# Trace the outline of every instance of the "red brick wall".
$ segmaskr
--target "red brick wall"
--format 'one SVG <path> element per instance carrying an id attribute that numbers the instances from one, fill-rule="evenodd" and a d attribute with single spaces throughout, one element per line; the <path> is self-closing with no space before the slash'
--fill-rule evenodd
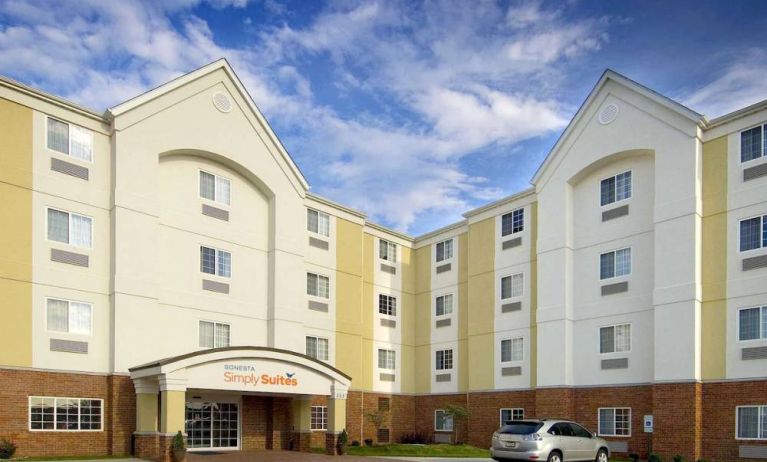
<path id="1" fill-rule="evenodd" d="M 643 459 L 648 456 L 649 433 L 644 433 L 644 426 L 643 421 L 644 415 L 653 413 L 653 391 L 652 386 L 630 386 L 626 387 L 605 387 L 579 388 L 575 389 L 574 402 L 574 420 L 582 424 L 591 432 L 598 432 L 598 409 L 602 407 L 631 407 L 631 437 L 602 437 L 609 441 L 628 442 L 628 453 L 638 453 Z"/>
<path id="2" fill-rule="evenodd" d="M 535 390 L 535 408 L 537 417 L 542 418 L 551 418 L 574 419 L 575 413 L 574 407 L 575 391 L 573 388 L 546 388 Z"/>
<path id="3" fill-rule="evenodd" d="M 458 405 L 468 408 L 467 398 L 468 394 L 451 394 L 447 395 L 439 395 L 417 396 L 415 402 L 415 432 L 424 433 L 433 437 L 437 433 L 435 430 L 435 410 L 444 409 L 449 405 Z M 469 433 L 468 427 L 469 419 L 465 419 L 454 422 L 455 433 L 447 432 L 449 434 L 454 434 L 459 442 L 467 442 Z"/>
<path id="4" fill-rule="evenodd" d="M 754 445 L 767 446 L 767 441 L 740 441 L 735 439 L 736 417 L 736 407 L 746 405 L 767 405 L 767 381 L 708 383 L 703 386 L 703 456 L 710 461 L 764 461 L 764 459 L 739 459 L 738 454 L 740 445 Z M 719 435 L 714 438 L 709 435 Z"/>
<path id="5" fill-rule="evenodd" d="M 519 391 L 492 392 L 480 393 L 470 393 L 468 399 L 468 408 L 470 412 L 469 421 L 469 431 L 468 440 L 469 444 L 480 447 L 488 446 L 493 433 L 500 427 L 500 408 L 524 408 L 526 417 L 535 417 L 535 392 L 531 390 Z"/>
<path id="6" fill-rule="evenodd" d="M 368 414 L 377 410 L 379 403 L 379 398 L 390 398 L 390 410 L 382 428 L 390 428 L 390 442 L 397 443 L 405 434 L 412 433 L 415 429 L 416 397 L 407 395 L 395 395 L 354 391 L 347 394 L 347 430 L 349 437 L 349 442 L 356 441 L 363 445 L 365 439 L 371 439 L 377 444 L 377 430 L 372 421 L 368 418 Z"/>
<path id="7" fill-rule="evenodd" d="M 241 422 L 241 445 L 243 450 L 270 449 L 289 449 L 292 432 L 292 398 L 243 395 L 242 399 Z"/>
<path id="8" fill-rule="evenodd" d="M 701 456 L 702 406 L 703 385 L 698 383 L 660 384 L 653 385 L 653 400 L 654 432 L 652 438 L 653 452 L 659 454 L 666 460 L 676 455 L 683 455 L 689 460 L 698 460 Z M 731 438 L 733 429 L 717 432 L 717 438 Z"/>

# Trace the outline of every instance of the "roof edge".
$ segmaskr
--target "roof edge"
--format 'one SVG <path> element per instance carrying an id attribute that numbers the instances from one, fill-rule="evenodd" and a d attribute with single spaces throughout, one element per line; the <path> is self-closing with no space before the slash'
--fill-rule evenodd
<path id="1" fill-rule="evenodd" d="M 707 130 L 727 123 L 747 116 L 765 109 L 767 109 L 767 99 L 766 99 L 740 109 L 731 112 L 708 121 L 706 128 Z"/>
<path id="2" fill-rule="evenodd" d="M 85 107 L 73 102 L 44 91 L 25 84 L 5 76 L 0 75 L 0 86 L 4 86 L 57 106 L 76 112 L 84 116 L 107 124 L 109 121 L 107 112 L 100 113 L 92 109 Z"/>
<path id="3" fill-rule="evenodd" d="M 365 220 L 366 216 L 364 212 L 351 208 L 339 203 L 307 191 L 306 196 L 309 200 L 314 200 L 327 206 L 338 209 L 356 216 Z"/>
<path id="4" fill-rule="evenodd" d="M 502 206 L 519 199 L 535 194 L 535 187 L 530 187 L 523 190 L 479 207 L 465 212 L 462 216 L 468 219 L 469 218 L 480 214 L 491 209 Z"/>

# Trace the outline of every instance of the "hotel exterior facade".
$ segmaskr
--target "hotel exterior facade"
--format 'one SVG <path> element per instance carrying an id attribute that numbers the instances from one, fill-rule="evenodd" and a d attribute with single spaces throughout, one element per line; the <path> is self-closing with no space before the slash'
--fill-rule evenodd
<path id="1" fill-rule="evenodd" d="M 0 238 L 0 435 L 17 443 L 19 456 L 133 454 L 155 460 L 169 460 L 169 440 L 180 430 L 193 450 L 333 448 L 343 428 L 351 441 L 398 442 L 405 434 L 422 433 L 437 441 L 465 441 L 485 448 L 500 422 L 525 417 L 571 417 L 606 438 L 614 453 L 655 453 L 716 461 L 767 459 L 767 103 L 757 104 L 712 121 L 616 73 L 606 71 L 538 171 L 528 190 L 465 213 L 463 221 L 415 238 L 375 225 L 358 212 L 307 192 L 309 186 L 225 60 L 221 60 L 99 114 L 6 79 L 0 81 L 0 194 L 4 218 Z M 450 404 L 468 408 L 469 417 L 453 420 L 445 411 Z"/>

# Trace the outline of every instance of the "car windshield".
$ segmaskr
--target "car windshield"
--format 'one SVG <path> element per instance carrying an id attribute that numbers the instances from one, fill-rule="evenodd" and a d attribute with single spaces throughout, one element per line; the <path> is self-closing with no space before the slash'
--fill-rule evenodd
<path id="1" fill-rule="evenodd" d="M 534 433 L 538 431 L 544 424 L 540 422 L 516 421 L 517 422 L 510 423 L 501 427 L 498 433 L 506 434 L 521 435 L 525 435 Z"/>

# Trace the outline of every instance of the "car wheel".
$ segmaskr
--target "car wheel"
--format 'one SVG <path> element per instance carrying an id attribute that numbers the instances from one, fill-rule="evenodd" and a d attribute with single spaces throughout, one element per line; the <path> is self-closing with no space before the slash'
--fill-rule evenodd
<path id="1" fill-rule="evenodd" d="M 600 449 L 597 454 L 595 461 L 596 462 L 608 462 L 608 457 L 607 453 L 604 449 Z"/>
<path id="2" fill-rule="evenodd" d="M 563 461 L 562 456 L 560 453 L 555 451 L 555 452 L 550 453 L 549 458 L 548 456 L 547 462 L 561 462 Z"/>

